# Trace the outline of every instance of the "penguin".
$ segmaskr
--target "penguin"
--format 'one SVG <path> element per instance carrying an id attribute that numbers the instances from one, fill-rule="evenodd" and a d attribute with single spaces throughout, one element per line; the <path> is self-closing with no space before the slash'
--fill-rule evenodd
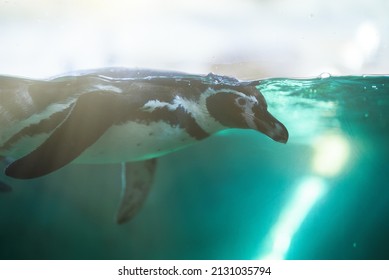
<path id="1" fill-rule="evenodd" d="M 206 75 L 196 75 L 179 72 L 121 68 L 105 68 L 68 73 L 45 80 L 37 80 L 5 76 L 0 76 L 0 156 L 16 159 L 5 168 L 5 175 L 18 179 L 32 179 L 47 175 L 71 163 L 120 163 L 122 170 L 122 195 L 116 219 L 119 224 L 129 221 L 141 208 L 153 183 L 158 158 L 194 144 L 220 131 L 233 128 L 252 129 L 264 134 L 277 142 L 286 143 L 288 139 L 288 132 L 285 126 L 268 112 L 265 98 L 256 87 L 261 81 L 241 81 L 232 77 L 222 76 L 211 73 Z"/>

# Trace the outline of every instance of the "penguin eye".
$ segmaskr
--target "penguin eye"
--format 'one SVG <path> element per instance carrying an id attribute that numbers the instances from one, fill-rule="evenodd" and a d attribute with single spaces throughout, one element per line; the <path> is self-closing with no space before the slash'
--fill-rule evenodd
<path id="1" fill-rule="evenodd" d="M 242 98 L 239 98 L 238 100 L 238 104 L 242 106 L 245 106 L 246 104 L 246 100 Z"/>

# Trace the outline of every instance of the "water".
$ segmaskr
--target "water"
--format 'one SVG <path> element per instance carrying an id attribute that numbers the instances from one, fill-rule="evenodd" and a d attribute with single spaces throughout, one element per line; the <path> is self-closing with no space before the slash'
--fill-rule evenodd
<path id="1" fill-rule="evenodd" d="M 337 77 L 324 75 L 315 79 L 287 79 L 281 78 L 264 80 L 257 86 L 267 99 L 270 112 L 285 124 L 290 134 L 289 142 L 285 145 L 273 141 L 265 136 L 253 131 L 234 130 L 218 134 L 194 146 L 161 158 L 152 192 L 142 210 L 130 223 L 119 226 L 113 222 L 120 194 L 120 165 L 70 165 L 45 177 L 28 181 L 13 180 L 2 175 L 1 179 L 5 184 L 0 195 L 0 259 L 246 259 L 269 258 L 302 259 L 389 259 L 389 186 L 387 182 L 389 150 L 388 146 L 389 134 L 389 76 Z"/>

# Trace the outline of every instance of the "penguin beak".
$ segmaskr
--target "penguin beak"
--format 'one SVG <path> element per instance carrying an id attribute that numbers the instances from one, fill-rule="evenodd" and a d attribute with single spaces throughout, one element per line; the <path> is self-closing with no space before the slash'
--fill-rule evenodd
<path id="1" fill-rule="evenodd" d="M 257 130 L 258 130 L 277 142 L 286 143 L 288 139 L 289 136 L 288 131 L 285 126 L 269 113 L 265 112 L 264 114 L 261 114 L 260 118 L 256 117 L 254 119 L 255 125 L 257 126 Z"/>

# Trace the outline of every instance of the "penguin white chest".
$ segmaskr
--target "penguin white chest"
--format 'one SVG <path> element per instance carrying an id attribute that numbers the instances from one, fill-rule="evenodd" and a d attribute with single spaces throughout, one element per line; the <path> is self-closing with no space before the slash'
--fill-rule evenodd
<path id="1" fill-rule="evenodd" d="M 178 126 L 174 126 L 162 121 L 145 124 L 131 121 L 124 124 L 113 126 L 106 131 L 103 136 L 81 154 L 75 161 L 77 163 L 114 163 L 143 160 L 161 156 L 180 149 L 199 141 L 187 134 L 186 130 Z"/>

